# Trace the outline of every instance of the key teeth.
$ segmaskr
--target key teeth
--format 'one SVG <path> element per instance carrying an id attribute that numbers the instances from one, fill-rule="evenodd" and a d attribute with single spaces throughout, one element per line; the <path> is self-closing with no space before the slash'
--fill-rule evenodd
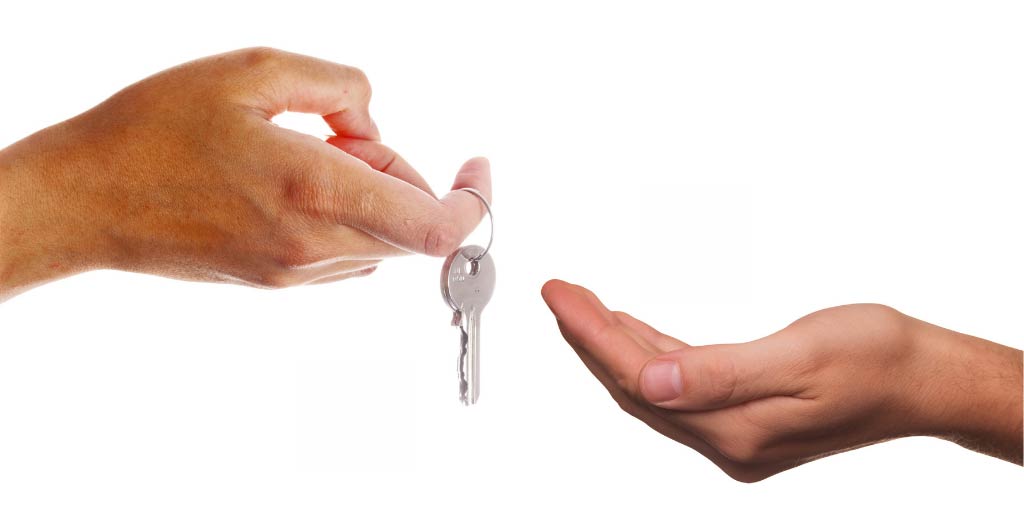
<path id="1" fill-rule="evenodd" d="M 458 310 L 453 311 L 453 315 L 451 323 L 452 326 L 461 326 L 462 320 L 462 312 Z"/>

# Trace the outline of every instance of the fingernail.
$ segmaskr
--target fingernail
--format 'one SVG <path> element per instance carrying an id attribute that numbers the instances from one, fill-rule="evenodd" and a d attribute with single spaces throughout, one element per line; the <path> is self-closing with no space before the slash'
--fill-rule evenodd
<path id="1" fill-rule="evenodd" d="M 682 389 L 681 373 L 678 365 L 675 361 L 655 360 L 646 365 L 642 372 L 644 398 L 653 403 L 659 403 L 675 399 L 681 395 Z"/>

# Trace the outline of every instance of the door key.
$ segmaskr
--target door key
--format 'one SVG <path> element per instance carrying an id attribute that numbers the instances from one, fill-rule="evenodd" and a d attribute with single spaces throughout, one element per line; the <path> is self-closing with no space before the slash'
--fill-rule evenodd
<path id="1" fill-rule="evenodd" d="M 460 353 L 458 361 L 458 372 L 460 384 L 460 399 L 466 405 L 475 404 L 479 396 L 480 342 L 480 319 L 482 311 L 492 296 L 495 282 L 495 269 L 493 261 L 489 254 L 483 254 L 483 247 L 471 245 L 459 249 L 447 258 L 442 273 L 442 293 L 454 312 L 452 324 L 459 327 L 461 332 Z M 477 261 L 472 259 L 480 254 L 484 256 Z"/>
<path id="2" fill-rule="evenodd" d="M 442 295 L 453 311 L 452 325 L 460 328 L 460 353 L 458 361 L 458 374 L 460 386 L 460 400 L 467 406 L 477 403 L 479 395 L 480 353 L 480 319 L 482 311 L 492 297 L 495 283 L 495 265 L 489 252 L 493 234 L 493 217 L 488 203 L 478 191 L 471 189 L 462 189 L 477 196 L 484 204 L 491 219 L 491 237 L 486 248 L 474 245 L 465 246 L 458 249 L 447 257 L 442 270 L 441 281 Z"/>

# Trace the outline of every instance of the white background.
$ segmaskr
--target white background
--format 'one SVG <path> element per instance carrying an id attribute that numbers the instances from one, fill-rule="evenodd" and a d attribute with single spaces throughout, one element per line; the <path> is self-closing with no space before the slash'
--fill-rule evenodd
<path id="1" fill-rule="evenodd" d="M 370 278 L 325 286 L 273 291 L 180 282 L 139 275 L 97 271 L 40 288 L 0 305 L 0 510 L 520 510 L 527 509 L 724 510 L 1004 509 L 1019 501 L 1022 469 L 935 439 L 904 439 L 821 460 L 752 485 L 735 483 L 692 450 L 668 440 L 620 411 L 560 337 L 538 291 L 545 279 L 558 277 L 590 286 L 610 304 L 694 344 L 753 340 L 823 306 L 863 301 L 888 303 L 916 317 L 1013 346 L 1024 346 L 1020 176 L 1024 168 L 1024 13 L 1019 2 L 697 2 L 396 4 L 366 1 L 307 5 L 294 1 L 223 6 L 213 1 L 145 4 L 10 2 L 3 6 L 0 146 L 89 108 L 120 88 L 159 70 L 198 57 L 246 46 L 269 45 L 361 67 L 374 85 L 372 109 L 385 138 L 442 191 L 463 159 L 482 153 L 492 159 L 495 186 L 497 293 L 483 316 L 483 397 L 469 410 L 456 401 L 457 334 L 437 286 L 441 260 L 415 256 L 386 263 Z M 326 134 L 322 121 L 291 117 L 281 122 Z"/>

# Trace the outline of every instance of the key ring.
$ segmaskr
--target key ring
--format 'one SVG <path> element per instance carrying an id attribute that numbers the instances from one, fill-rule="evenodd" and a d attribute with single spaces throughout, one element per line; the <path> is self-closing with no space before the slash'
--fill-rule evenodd
<path id="1" fill-rule="evenodd" d="M 482 193 L 475 189 L 466 187 L 466 188 L 457 189 L 474 195 L 481 201 L 485 207 L 490 221 L 490 234 L 488 243 L 484 250 L 478 255 L 468 259 L 472 263 L 478 263 L 489 251 L 493 242 L 494 228 L 494 217 L 489 203 Z"/>

